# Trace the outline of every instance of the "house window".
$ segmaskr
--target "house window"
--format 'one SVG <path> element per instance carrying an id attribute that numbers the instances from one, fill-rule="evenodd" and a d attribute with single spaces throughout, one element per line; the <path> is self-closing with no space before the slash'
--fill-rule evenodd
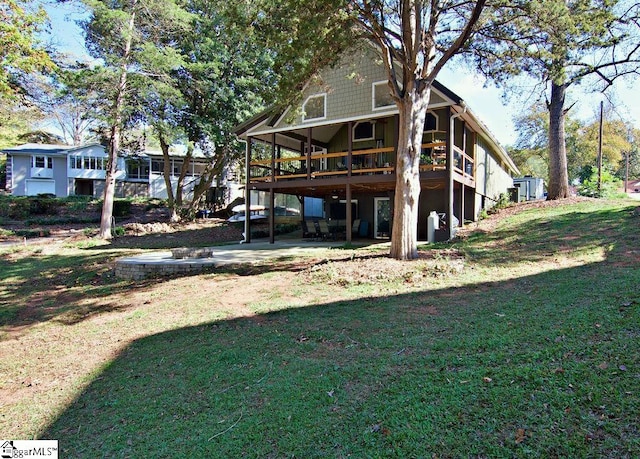
<path id="1" fill-rule="evenodd" d="M 152 172 L 157 173 L 163 173 L 164 171 L 164 161 L 159 159 L 152 159 L 151 162 Z"/>
<path id="2" fill-rule="evenodd" d="M 34 168 L 39 168 L 52 169 L 53 167 L 52 162 L 52 158 L 45 156 L 33 156 L 32 159 L 32 163 Z"/>
<path id="3" fill-rule="evenodd" d="M 326 118 L 326 94 L 317 95 L 308 97 L 304 103 L 302 107 L 303 111 L 303 121 L 313 120 Z"/>
<path id="4" fill-rule="evenodd" d="M 73 156 L 69 158 L 70 167 L 73 169 L 96 170 L 106 170 L 106 158 L 99 157 L 83 156 Z"/>
<path id="5" fill-rule="evenodd" d="M 395 103 L 391 95 L 388 84 L 385 80 L 384 82 L 375 82 L 372 86 L 372 90 L 373 110 L 378 110 L 387 108 L 395 106 Z"/>
<path id="6" fill-rule="evenodd" d="M 356 123 L 353 129 L 353 141 L 360 141 L 375 140 L 375 124 L 370 121 L 362 121 L 357 123 Z"/>
<path id="7" fill-rule="evenodd" d="M 145 180 L 149 179 L 149 162 L 142 160 L 127 160 L 126 163 L 127 174 L 127 178 L 134 180 Z"/>
<path id="8" fill-rule="evenodd" d="M 425 121 L 425 125 L 424 130 L 427 131 L 438 131 L 438 127 L 439 121 L 437 116 L 432 112 L 428 112 L 426 115 Z"/>
<path id="9" fill-rule="evenodd" d="M 175 160 L 174 158 L 173 163 L 173 176 L 179 177 L 181 173 L 183 165 L 183 160 Z"/>

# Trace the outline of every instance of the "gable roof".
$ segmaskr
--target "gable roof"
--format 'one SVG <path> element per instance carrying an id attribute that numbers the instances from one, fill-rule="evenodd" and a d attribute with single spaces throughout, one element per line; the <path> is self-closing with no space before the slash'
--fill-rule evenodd
<path id="1" fill-rule="evenodd" d="M 328 141 L 337 131 L 342 123 L 353 121 L 371 120 L 397 114 L 398 110 L 395 104 L 380 109 L 373 107 L 373 85 L 387 82 L 387 75 L 374 46 L 361 46 L 345 56 L 337 65 L 321 71 L 319 77 L 306 83 L 298 103 L 284 110 L 274 107 L 270 107 L 234 128 L 234 133 L 241 138 L 249 136 L 264 136 L 298 130 L 297 136 L 304 140 L 302 133 L 308 128 L 314 128 L 314 139 L 321 142 Z M 438 81 L 433 82 L 429 110 L 448 106 L 471 126 L 514 174 L 520 174 L 517 166 L 487 127 L 470 109 L 462 98 Z M 304 101 L 313 95 L 331 97 L 331 104 L 327 104 L 324 118 L 312 120 L 304 120 L 301 114 Z"/>
<path id="2" fill-rule="evenodd" d="M 67 145 L 38 144 L 37 144 L 35 143 L 29 143 L 9 148 L 1 150 L 6 153 L 18 154 L 33 155 L 35 154 L 59 156 L 65 155 L 68 149 L 74 148 Z"/>

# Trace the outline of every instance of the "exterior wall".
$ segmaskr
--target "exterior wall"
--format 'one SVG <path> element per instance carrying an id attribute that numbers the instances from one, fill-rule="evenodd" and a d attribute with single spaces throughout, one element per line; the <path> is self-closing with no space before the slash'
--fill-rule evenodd
<path id="1" fill-rule="evenodd" d="M 67 197 L 66 161 L 64 157 L 59 157 L 43 154 L 45 156 L 49 156 L 52 160 L 52 176 L 43 178 L 35 177 L 32 178 L 32 154 L 28 155 L 10 155 L 7 161 L 11 161 L 11 180 L 10 185 L 12 194 L 16 196 L 24 196 L 28 194 L 39 194 L 33 192 L 35 187 L 33 187 L 29 190 L 29 184 L 35 184 L 40 181 L 48 183 L 54 183 L 53 192 L 59 197 Z"/>
<path id="2" fill-rule="evenodd" d="M 427 218 L 432 211 L 436 211 L 438 213 L 445 213 L 447 200 L 446 190 L 442 189 L 437 189 L 431 190 L 423 188 L 420 195 L 419 204 L 418 231 L 418 240 L 427 240 Z"/>
<path id="3" fill-rule="evenodd" d="M 397 113 L 395 104 L 376 109 L 373 108 L 373 83 L 387 82 L 387 75 L 380 57 L 374 48 L 366 44 L 348 54 L 339 64 L 322 72 L 318 79 L 307 86 L 304 91 L 298 105 L 292 108 L 279 120 L 275 126 L 262 125 L 251 129 L 251 135 L 257 135 L 263 131 L 291 129 L 301 129 L 311 125 L 325 125 L 341 122 L 347 119 L 371 119 Z M 304 121 L 302 115 L 302 108 L 306 100 L 311 96 L 326 94 L 326 110 L 324 118 L 313 119 Z M 430 106 L 440 106 L 448 104 L 446 100 L 435 88 L 431 94 Z"/>
<path id="4" fill-rule="evenodd" d="M 119 198 L 132 197 L 148 197 L 149 193 L 149 184 L 145 182 L 130 182 L 116 181 L 115 197 Z M 104 195 L 105 182 L 104 180 L 96 180 L 94 183 L 94 197 L 100 198 Z"/>
<path id="5" fill-rule="evenodd" d="M 108 156 L 103 145 L 92 145 L 84 148 L 78 149 L 68 154 L 68 159 L 67 163 L 68 171 L 68 177 L 72 178 L 76 178 L 100 180 L 104 180 L 106 176 L 106 170 L 102 169 L 84 169 L 86 168 L 78 169 L 73 167 L 74 159 L 77 158 L 101 158 L 106 161 Z"/>
<path id="6" fill-rule="evenodd" d="M 57 197 L 68 197 L 67 180 L 67 164 L 66 157 L 53 157 L 53 176 L 55 183 L 55 193 Z"/>
<path id="7" fill-rule="evenodd" d="M 167 199 L 168 195 L 164 177 L 163 175 L 151 173 L 149 181 L 149 197 L 161 199 Z M 193 198 L 193 190 L 197 183 L 198 183 L 199 177 L 185 177 L 183 184 L 183 198 L 189 200 Z M 172 188 L 175 196 L 177 188 L 178 177 L 171 176 L 171 180 Z"/>
<path id="8" fill-rule="evenodd" d="M 485 208 L 491 208 L 501 193 L 506 193 L 508 188 L 513 187 L 513 178 L 501 165 L 494 155 L 483 140 L 479 138 L 476 150 L 476 194 L 486 199 L 477 199 L 475 216 L 479 214 L 483 200 Z"/>
<path id="9" fill-rule="evenodd" d="M 24 196 L 26 193 L 26 179 L 30 178 L 31 156 L 14 155 L 10 155 L 9 159 L 12 163 L 11 191 L 14 196 Z"/>

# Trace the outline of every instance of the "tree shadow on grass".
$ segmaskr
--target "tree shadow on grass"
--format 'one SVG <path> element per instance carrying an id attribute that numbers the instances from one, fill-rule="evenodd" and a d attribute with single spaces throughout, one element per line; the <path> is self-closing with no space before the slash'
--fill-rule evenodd
<path id="1" fill-rule="evenodd" d="M 0 299 L 0 325 L 6 330 L 21 328 L 49 320 L 56 320 L 66 324 L 74 324 L 98 314 L 129 307 L 110 299 L 116 295 L 149 289 L 168 279 L 160 277 L 139 282 L 122 281 L 114 277 L 113 262 L 120 255 L 117 251 L 97 250 L 96 253 L 63 256 L 35 254 L 17 259 L 4 257 L 0 280 L 5 285 L 3 295 Z M 597 212 L 589 211 L 543 217 L 521 225 L 516 229 L 498 230 L 491 234 L 474 234 L 457 246 L 475 263 L 489 265 L 507 265 L 518 262 L 542 260 L 562 250 L 575 252 L 604 248 L 609 260 L 623 266 L 632 267 L 640 263 L 640 233 L 629 229 L 637 228 L 638 218 L 633 212 L 634 206 L 622 205 Z M 214 268 L 217 273 L 247 276 L 277 271 L 299 271 L 319 261 L 286 256 L 277 262 L 270 260 L 259 263 Z"/>
<path id="2" fill-rule="evenodd" d="M 132 285 L 114 279 L 112 271 L 113 254 L 47 255 L 33 253 L 17 258 L 7 255 L 3 256 L 3 268 L 0 274 L 0 282 L 4 285 L 2 298 L 0 302 L 0 326 L 6 329 L 20 328 L 41 322 L 56 319 L 78 308 L 78 303 L 82 300 L 85 308 L 91 309 L 94 298 L 96 312 L 112 310 L 115 306 L 103 300 L 114 294 L 121 293 Z M 138 286 L 144 288 L 145 283 Z"/>
<path id="3" fill-rule="evenodd" d="M 70 325 L 86 320 L 98 314 L 130 307 L 126 302 L 111 300 L 119 296 L 152 289 L 160 283 L 181 277 L 188 277 L 189 274 L 154 277 L 140 281 L 129 281 L 116 278 L 113 267 L 116 260 L 122 254 L 103 252 L 89 255 L 83 253 L 76 255 L 44 255 L 37 253 L 15 259 L 5 257 L 0 275 L 0 283 L 4 283 L 4 290 L 0 302 L 0 325 L 5 331 L 20 330 L 35 324 L 53 320 Z M 214 272 L 221 275 L 231 275 L 248 276 L 275 271 L 298 271 L 307 268 L 315 260 L 296 257 L 280 257 L 277 261 L 269 260 L 258 263 L 230 265 L 205 269 L 198 274 Z M 33 278 L 35 272 L 38 278 Z"/>
<path id="4" fill-rule="evenodd" d="M 330 303 L 319 306 L 291 309 L 175 330 L 140 339 L 129 345 L 39 437 L 59 439 L 64 457 L 174 457 L 177 451 L 196 457 L 469 457 L 638 457 L 640 450 L 637 416 L 640 357 L 640 272 L 608 261 L 488 284 Z"/>

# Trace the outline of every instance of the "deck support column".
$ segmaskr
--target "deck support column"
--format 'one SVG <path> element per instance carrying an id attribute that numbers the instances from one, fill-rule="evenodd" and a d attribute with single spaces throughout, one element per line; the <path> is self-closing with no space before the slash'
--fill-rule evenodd
<path id="1" fill-rule="evenodd" d="M 346 233 L 346 240 L 347 244 L 351 244 L 352 240 L 352 230 L 353 220 L 351 200 L 352 200 L 351 191 L 351 187 L 350 183 L 346 183 L 346 228 L 345 226 Z"/>
<path id="2" fill-rule="evenodd" d="M 449 120 L 447 124 L 447 131 L 446 135 L 447 139 L 446 150 L 447 192 L 447 217 L 448 239 L 452 239 L 454 230 L 453 229 L 454 203 L 454 187 L 453 174 L 454 152 L 453 146 L 455 140 L 454 136 L 455 126 L 455 119 L 451 112 L 451 108 L 447 106 L 447 116 Z"/>
<path id="3" fill-rule="evenodd" d="M 245 164 L 246 174 L 245 197 L 245 211 L 244 234 L 244 243 L 251 243 L 250 210 L 251 203 L 250 200 L 250 182 L 251 178 L 250 169 L 250 164 L 252 152 L 252 137 L 248 136 L 246 141 Z"/>
<path id="4" fill-rule="evenodd" d="M 272 245 L 275 241 L 275 199 L 274 190 L 273 186 L 275 185 L 275 167 L 276 145 L 276 134 L 273 132 L 271 140 L 271 173 L 272 179 L 271 186 L 269 190 L 269 241 Z"/>
<path id="5" fill-rule="evenodd" d="M 275 241 L 275 212 L 274 208 L 275 198 L 275 194 L 272 186 L 269 190 L 269 207 L 270 211 L 269 216 L 269 243 L 274 245 Z"/>
<path id="6" fill-rule="evenodd" d="M 348 141 L 347 164 L 347 176 L 350 177 L 352 176 L 352 163 L 353 141 L 353 122 L 349 120 L 348 125 Z"/>
<path id="7" fill-rule="evenodd" d="M 306 150 L 307 164 L 307 180 L 311 179 L 312 166 L 311 168 L 312 138 L 312 129 L 310 126 L 307 130 L 307 143 L 306 147 L 307 151 Z"/>
<path id="8" fill-rule="evenodd" d="M 465 198 L 466 188 L 464 184 L 465 183 L 461 183 L 460 211 L 460 227 L 464 227 L 465 213 Z"/>

